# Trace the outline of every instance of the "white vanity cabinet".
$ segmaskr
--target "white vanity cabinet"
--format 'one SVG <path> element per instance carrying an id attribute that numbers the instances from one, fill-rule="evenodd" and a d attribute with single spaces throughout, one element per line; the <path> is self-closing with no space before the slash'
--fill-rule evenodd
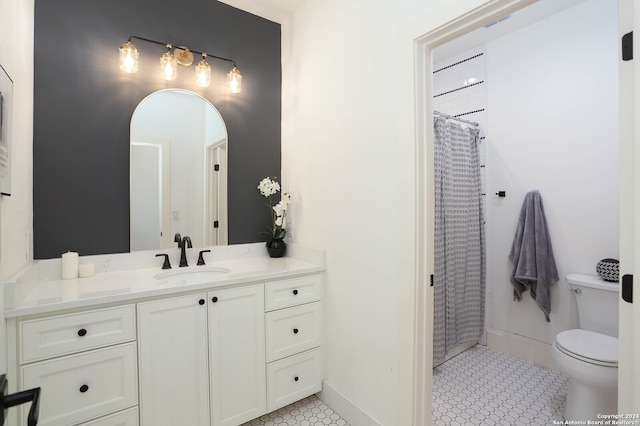
<path id="1" fill-rule="evenodd" d="M 321 346 L 322 342 L 322 283 L 320 274 L 266 283 L 266 342 L 267 374 L 267 411 L 270 412 L 322 390 L 323 366 Z"/>
<path id="2" fill-rule="evenodd" d="M 18 321 L 18 336 L 19 382 L 23 389 L 41 387 L 41 398 L 38 424 L 46 426 L 63 426 L 80 424 L 127 409 L 134 414 L 130 416 L 134 421 L 111 423 L 102 421 L 101 425 L 122 424 L 133 426 L 137 424 L 137 360 L 134 304 L 119 307 Z M 21 407 L 21 424 L 25 424 L 29 405 Z"/>
<path id="3" fill-rule="evenodd" d="M 173 270 L 159 278 L 159 267 L 131 269 L 131 265 L 148 262 L 148 253 L 123 254 L 87 259 L 102 263 L 101 272 L 92 277 L 64 280 L 59 278 L 60 260 L 39 261 L 12 281 L 5 283 L 5 311 L 7 342 L 7 376 L 11 393 L 36 387 L 41 387 L 39 426 L 238 426 L 321 390 L 323 376 L 322 357 L 322 287 L 325 254 L 319 250 L 292 245 L 292 256 L 276 259 L 264 257 L 264 244 L 218 248 L 227 257 L 219 262 L 220 274 L 197 274 L 204 269 Z M 8 411 L 7 425 L 24 425 L 30 404 Z"/>
<path id="4" fill-rule="evenodd" d="M 141 424 L 145 426 L 179 425 L 202 426 L 235 426 L 266 413 L 265 390 L 264 329 L 264 284 L 256 284 L 240 287 L 138 303 L 138 316 Z"/>

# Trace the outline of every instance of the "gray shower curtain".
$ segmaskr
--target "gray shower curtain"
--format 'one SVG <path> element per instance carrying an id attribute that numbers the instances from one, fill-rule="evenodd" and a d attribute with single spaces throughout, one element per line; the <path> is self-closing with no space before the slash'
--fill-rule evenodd
<path id="1" fill-rule="evenodd" d="M 450 349 L 460 344 L 479 341 L 484 329 L 485 281 L 485 244 L 479 156 L 478 152 L 479 132 L 477 128 L 462 125 L 445 117 L 435 116 L 434 121 L 435 209 L 434 320 L 434 365 L 441 363 Z"/>

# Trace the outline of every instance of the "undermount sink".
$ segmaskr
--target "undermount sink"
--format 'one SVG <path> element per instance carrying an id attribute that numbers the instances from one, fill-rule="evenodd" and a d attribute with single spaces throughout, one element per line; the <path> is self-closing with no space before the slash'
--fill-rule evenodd
<path id="1" fill-rule="evenodd" d="M 168 271 L 159 273 L 154 276 L 155 279 L 162 280 L 174 280 L 187 281 L 204 280 L 218 277 L 225 274 L 229 273 L 230 269 L 222 267 L 200 267 L 199 266 Z"/>

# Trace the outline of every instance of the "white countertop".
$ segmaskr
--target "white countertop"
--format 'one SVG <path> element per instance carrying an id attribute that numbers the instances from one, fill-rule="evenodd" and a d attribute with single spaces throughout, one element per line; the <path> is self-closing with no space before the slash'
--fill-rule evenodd
<path id="1" fill-rule="evenodd" d="M 325 270 L 324 251 L 290 244 L 286 256 L 282 258 L 271 258 L 267 255 L 263 243 L 235 246 L 210 248 L 213 252 L 204 256 L 215 259 L 207 261 L 207 266 L 198 266 L 189 257 L 190 267 L 178 268 L 179 251 L 173 249 L 151 252 L 80 257 L 80 263 L 95 263 L 97 273 L 91 277 L 61 280 L 59 272 L 59 259 L 38 261 L 5 284 L 5 317 L 10 318 L 30 315 L 47 314 L 69 309 L 86 308 L 117 302 L 137 301 L 145 298 L 219 288 L 247 283 L 286 278 L 309 273 L 319 272 Z M 159 274 L 209 270 L 221 267 L 230 271 L 184 281 L 179 275 L 165 278 L 155 278 Z M 162 258 L 155 258 L 155 252 L 169 253 L 173 268 L 169 270 L 161 270 Z M 190 249 L 190 257 L 197 256 L 198 249 Z"/>

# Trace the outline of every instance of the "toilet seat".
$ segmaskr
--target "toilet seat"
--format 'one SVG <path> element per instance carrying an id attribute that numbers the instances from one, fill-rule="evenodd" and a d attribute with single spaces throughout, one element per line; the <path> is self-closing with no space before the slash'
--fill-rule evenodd
<path id="1" fill-rule="evenodd" d="M 558 349 L 567 355 L 588 363 L 608 367 L 618 368 L 618 339 L 610 336 L 586 330 L 578 329 L 573 329 L 560 332 L 556 337 L 555 344 Z"/>

